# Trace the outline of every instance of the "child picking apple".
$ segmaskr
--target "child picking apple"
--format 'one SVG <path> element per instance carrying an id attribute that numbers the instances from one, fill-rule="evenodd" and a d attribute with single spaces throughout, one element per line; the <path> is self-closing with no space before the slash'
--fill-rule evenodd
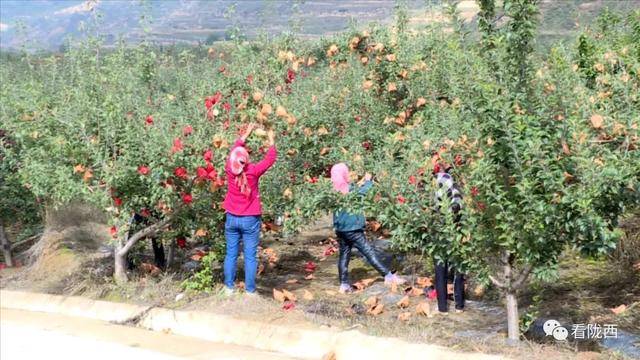
<path id="1" fill-rule="evenodd" d="M 338 268 L 340 284 L 339 293 L 348 293 L 352 292 L 352 287 L 348 278 L 348 266 L 352 249 L 354 245 L 367 260 L 384 278 L 386 284 L 401 284 L 406 281 L 398 276 L 392 273 L 380 262 L 368 241 L 364 232 L 365 226 L 365 218 L 363 213 L 349 213 L 343 210 L 336 210 L 333 215 L 334 228 L 339 242 L 339 253 Z M 331 169 L 331 180 L 335 190 L 343 194 L 356 191 L 360 194 L 364 194 L 373 186 L 372 175 L 368 173 L 356 184 L 350 183 L 349 167 L 343 163 L 335 164 Z"/>

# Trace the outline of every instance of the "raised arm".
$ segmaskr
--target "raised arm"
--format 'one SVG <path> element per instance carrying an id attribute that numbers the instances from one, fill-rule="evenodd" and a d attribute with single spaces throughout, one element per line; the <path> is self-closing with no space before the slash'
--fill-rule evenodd
<path id="1" fill-rule="evenodd" d="M 277 151 L 275 145 L 275 134 L 273 130 L 269 130 L 268 133 L 269 147 L 266 154 L 265 158 L 259 162 L 255 166 L 255 170 L 258 176 L 263 175 L 275 162 L 277 158 Z"/>
<path id="2" fill-rule="evenodd" d="M 245 130 L 244 134 L 241 137 L 242 141 L 245 142 L 246 142 L 247 139 L 251 134 L 255 127 L 255 124 L 251 123 L 247 126 L 246 132 Z"/>
<path id="3" fill-rule="evenodd" d="M 358 193 L 361 194 L 365 194 L 370 190 L 373 185 L 372 176 L 370 173 L 365 173 L 364 177 L 358 182 L 359 190 L 358 188 Z"/>

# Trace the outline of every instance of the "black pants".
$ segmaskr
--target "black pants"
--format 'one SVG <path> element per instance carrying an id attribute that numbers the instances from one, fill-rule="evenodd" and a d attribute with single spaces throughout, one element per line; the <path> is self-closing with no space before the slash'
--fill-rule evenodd
<path id="1" fill-rule="evenodd" d="M 434 259 L 435 265 L 435 286 L 437 294 L 438 310 L 441 312 L 448 312 L 448 294 L 447 287 L 450 269 L 454 274 L 454 294 L 455 308 L 459 310 L 464 309 L 464 275 L 449 267 L 448 261 L 440 262 Z"/>
<path id="2" fill-rule="evenodd" d="M 355 230 L 357 231 L 341 232 L 335 231 L 339 241 L 339 252 L 338 265 L 339 277 L 341 284 L 349 284 L 348 273 L 348 266 L 351 254 L 351 250 L 355 246 L 373 267 L 382 275 L 386 275 L 389 271 L 378 259 L 373 248 L 367 240 L 363 230 Z"/>

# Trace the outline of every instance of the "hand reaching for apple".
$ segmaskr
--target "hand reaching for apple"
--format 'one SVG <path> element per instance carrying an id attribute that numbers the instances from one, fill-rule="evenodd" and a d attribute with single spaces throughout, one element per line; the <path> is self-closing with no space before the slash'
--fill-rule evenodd
<path id="1" fill-rule="evenodd" d="M 358 187 L 359 186 L 363 186 L 365 182 L 370 181 L 373 179 L 372 174 L 368 172 L 366 172 L 361 180 L 357 182 Z"/>
<path id="2" fill-rule="evenodd" d="M 267 132 L 268 142 L 269 140 L 269 145 L 271 146 L 275 145 L 275 133 L 273 129 L 269 129 Z"/>
<path id="3" fill-rule="evenodd" d="M 244 143 L 245 142 L 255 128 L 255 124 L 253 123 L 249 123 L 244 133 L 241 137 Z"/>

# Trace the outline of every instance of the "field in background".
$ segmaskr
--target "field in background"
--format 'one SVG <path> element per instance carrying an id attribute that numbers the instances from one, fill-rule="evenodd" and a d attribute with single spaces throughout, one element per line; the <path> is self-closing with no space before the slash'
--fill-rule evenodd
<path id="1" fill-rule="evenodd" d="M 114 42 L 120 37 L 130 42 L 136 42 L 144 38 L 157 44 L 193 44 L 225 40 L 229 26 L 238 26 L 243 33 L 250 38 L 255 38 L 259 33 L 278 34 L 284 31 L 294 31 L 303 36 L 315 38 L 340 32 L 352 25 L 363 26 L 371 22 L 390 23 L 393 19 L 395 1 L 371 0 L 278 1 L 274 0 L 214 1 L 195 0 L 191 1 L 156 1 L 141 5 L 136 1 L 97 1 L 97 8 L 101 15 L 99 32 L 105 36 L 107 42 Z M 3 1 L 0 17 L 2 28 L 0 35 L 0 49 L 19 48 L 25 44 L 29 47 L 51 50 L 58 50 L 67 36 L 77 37 L 83 33 L 79 30 L 92 19 L 87 7 L 79 1 L 30 1 L 26 4 L 18 1 Z M 546 45 L 558 40 L 573 38 L 580 24 L 591 23 L 604 8 L 621 11 L 640 8 L 640 0 L 598 0 L 594 1 L 576 0 L 542 0 L 539 44 Z M 407 0 L 406 4 L 409 10 L 411 28 L 418 29 L 433 21 L 441 21 L 444 2 L 439 0 Z M 478 8 L 475 0 L 458 1 L 461 18 L 465 20 L 470 31 L 475 31 L 475 20 Z M 148 25 L 147 34 L 142 28 Z"/>

